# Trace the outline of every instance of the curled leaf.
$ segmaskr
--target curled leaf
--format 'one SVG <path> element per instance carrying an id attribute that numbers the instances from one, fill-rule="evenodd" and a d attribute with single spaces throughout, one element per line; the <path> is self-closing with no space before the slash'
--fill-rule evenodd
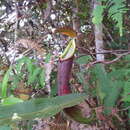
<path id="1" fill-rule="evenodd" d="M 70 41 L 69 42 L 63 53 L 61 54 L 60 59 L 61 60 L 66 60 L 72 57 L 73 57 L 74 53 L 76 48 L 75 39 L 73 39 Z"/>

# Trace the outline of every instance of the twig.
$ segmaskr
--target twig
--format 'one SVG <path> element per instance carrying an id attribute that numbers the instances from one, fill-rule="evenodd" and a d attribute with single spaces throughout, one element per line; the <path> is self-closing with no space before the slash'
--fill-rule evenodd
<path id="1" fill-rule="evenodd" d="M 120 111 L 125 111 L 129 109 L 130 109 L 130 106 L 127 107 L 123 109 L 117 110 Z"/>
<path id="2" fill-rule="evenodd" d="M 27 56 L 34 50 L 31 49 L 29 49 L 25 51 L 22 53 L 22 55 Z"/>
<path id="3" fill-rule="evenodd" d="M 53 1 L 50 0 L 46 3 L 48 4 L 46 9 L 45 9 L 43 17 L 44 19 L 43 23 L 45 23 L 48 19 L 51 14 L 52 4 L 51 2 Z"/>
<path id="4" fill-rule="evenodd" d="M 128 53 L 121 54 L 117 56 L 118 57 L 110 61 L 97 61 L 91 62 L 88 64 L 87 64 L 86 68 L 87 70 L 94 65 L 98 63 L 107 64 L 111 64 L 117 61 L 124 56 L 128 55 L 129 53 L 130 55 L 130 52 L 126 52 Z"/>
<path id="5" fill-rule="evenodd" d="M 89 51 L 89 50 L 84 48 L 84 49 L 86 52 L 87 53 L 77 56 L 76 55 L 76 59 L 80 58 L 80 57 L 88 55 L 92 56 L 98 54 L 113 54 L 117 56 L 121 55 L 122 52 L 126 53 L 124 52 L 129 53 L 130 53 L 130 50 L 104 50 L 104 52 L 100 52 L 98 53 Z"/>
<path id="6" fill-rule="evenodd" d="M 81 47 L 78 47 L 78 49 L 81 49 L 79 50 L 84 51 L 82 52 L 88 55 L 94 54 L 92 55 L 97 54 L 109 54 L 109 53 L 113 54 L 125 52 L 130 52 L 130 50 L 104 50 L 100 52 L 95 53 L 97 52 L 92 52 L 90 51 L 92 50 Z"/>
<path id="7" fill-rule="evenodd" d="M 16 18 L 15 29 L 14 36 L 14 40 L 15 42 L 18 36 L 18 29 L 19 21 L 18 17 L 19 13 L 17 5 L 17 2 L 15 2 L 15 6 Z"/>

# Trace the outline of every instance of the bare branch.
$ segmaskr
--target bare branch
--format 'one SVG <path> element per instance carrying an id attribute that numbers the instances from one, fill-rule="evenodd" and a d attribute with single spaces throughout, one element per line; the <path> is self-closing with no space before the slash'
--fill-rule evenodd
<path id="1" fill-rule="evenodd" d="M 121 54 L 117 56 L 118 57 L 110 61 L 98 61 L 90 62 L 89 65 L 88 63 L 86 67 L 87 71 L 90 67 L 94 67 L 92 66 L 99 63 L 106 64 L 111 64 L 117 61 L 122 58 L 122 57 L 127 55 L 130 54 L 130 52 L 126 52 L 126 53 Z"/>

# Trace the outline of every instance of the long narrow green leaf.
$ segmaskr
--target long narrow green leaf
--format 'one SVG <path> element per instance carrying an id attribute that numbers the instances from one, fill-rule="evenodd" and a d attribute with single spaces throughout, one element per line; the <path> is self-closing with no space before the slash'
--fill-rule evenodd
<path id="1" fill-rule="evenodd" d="M 2 82 L 2 84 L 1 88 L 2 86 L 1 90 L 1 94 L 2 98 L 5 98 L 7 95 L 7 90 L 9 78 L 10 72 L 12 69 L 12 68 L 11 66 L 7 72 L 6 72 Z"/>
<path id="2" fill-rule="evenodd" d="M 0 125 L 9 124 L 13 122 L 14 121 L 30 119 L 35 119 L 33 118 L 39 117 L 46 118 L 54 115 L 62 110 L 62 109 L 73 106 L 78 104 L 85 99 L 86 95 L 84 94 L 68 94 L 70 95 L 63 96 L 59 96 L 51 98 L 45 98 L 35 99 L 21 103 L 15 104 L 16 105 L 4 106 L 0 105 Z"/>
<path id="3" fill-rule="evenodd" d="M 24 101 L 19 98 L 17 98 L 12 95 L 8 97 L 3 99 L 2 100 L 0 104 L 1 105 L 10 105 L 22 102 Z"/>
<path id="4" fill-rule="evenodd" d="M 26 60 L 28 61 L 26 65 L 27 69 L 30 74 L 32 74 L 34 69 L 34 65 L 31 60 L 31 59 Z"/>
<path id="5" fill-rule="evenodd" d="M 41 86 L 44 87 L 45 85 L 45 70 L 43 68 L 40 74 L 40 77 L 39 81 Z"/>
<path id="6" fill-rule="evenodd" d="M 48 53 L 46 56 L 45 63 L 49 63 L 51 57 L 51 53 Z"/>

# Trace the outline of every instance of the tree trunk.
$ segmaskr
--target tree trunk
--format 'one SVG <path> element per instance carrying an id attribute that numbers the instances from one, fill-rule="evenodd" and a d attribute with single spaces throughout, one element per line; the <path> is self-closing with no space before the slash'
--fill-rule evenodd
<path id="1" fill-rule="evenodd" d="M 94 27 L 95 41 L 96 53 L 100 53 L 103 52 L 104 45 L 103 44 L 103 34 L 102 30 L 103 26 L 102 28 L 102 23 L 101 23 L 97 25 L 95 23 Z M 104 54 L 96 54 L 96 57 L 97 61 L 104 61 Z M 97 0 L 94 0 L 94 9 L 98 6 L 102 5 L 101 4 L 101 2 Z"/>

